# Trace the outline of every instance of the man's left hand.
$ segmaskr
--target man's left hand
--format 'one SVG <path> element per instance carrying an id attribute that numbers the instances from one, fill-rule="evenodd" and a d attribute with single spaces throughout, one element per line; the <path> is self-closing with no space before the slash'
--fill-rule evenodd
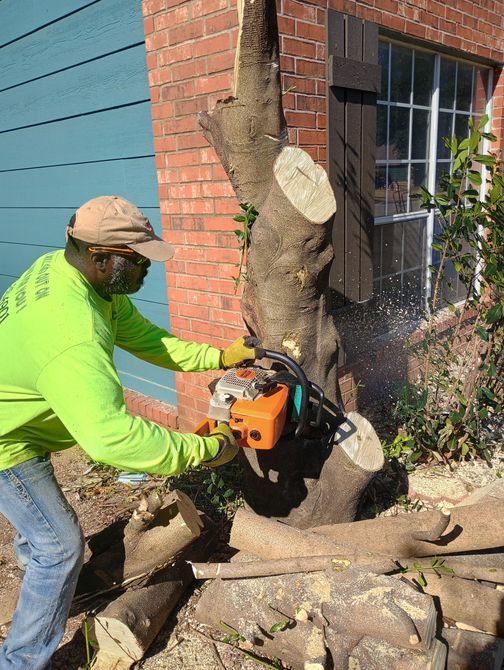
<path id="1" fill-rule="evenodd" d="M 229 369 L 244 364 L 250 364 L 254 362 L 256 358 L 256 354 L 255 347 L 259 346 L 260 342 L 257 338 L 249 336 L 242 336 L 235 341 L 221 352 L 220 365 L 221 369 Z"/>

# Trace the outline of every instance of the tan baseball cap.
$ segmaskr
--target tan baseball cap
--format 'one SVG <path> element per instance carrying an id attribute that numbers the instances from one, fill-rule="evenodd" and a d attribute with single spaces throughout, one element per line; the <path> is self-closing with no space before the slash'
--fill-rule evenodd
<path id="1" fill-rule="evenodd" d="M 109 246 L 126 245 L 140 254 L 154 261 L 166 261 L 174 256 L 174 248 L 156 235 L 150 222 L 140 210 L 130 202 L 119 196 L 101 196 L 89 200 L 76 210 L 73 226 L 67 226 L 66 234 L 84 242 L 102 246 Z"/>

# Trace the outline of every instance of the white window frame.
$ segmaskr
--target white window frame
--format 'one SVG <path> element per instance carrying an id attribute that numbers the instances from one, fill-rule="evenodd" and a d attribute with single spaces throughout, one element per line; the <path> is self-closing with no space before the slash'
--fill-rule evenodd
<path id="1" fill-rule="evenodd" d="M 486 96 L 487 100 L 485 113 L 490 118 L 485 127 L 485 132 L 490 132 L 491 125 L 493 78 L 493 67 L 483 65 L 471 60 L 455 57 L 416 45 L 384 36 L 380 41 L 389 45 L 388 90 L 390 96 L 391 84 L 391 72 L 390 61 L 391 45 L 395 45 L 415 51 L 421 51 L 434 55 L 433 93 L 430 107 L 414 104 L 414 108 L 424 109 L 430 111 L 430 133 L 428 151 L 425 161 L 419 159 L 415 162 L 425 162 L 427 175 L 426 188 L 433 194 L 436 186 L 438 126 L 440 107 L 440 80 L 441 58 L 448 59 L 475 67 L 488 67 L 488 76 Z M 426 233 L 424 254 L 426 252 L 424 282 L 424 294 L 425 308 L 428 308 L 428 301 L 431 291 L 431 273 L 429 269 L 433 262 L 432 247 L 434 232 L 435 211 L 422 210 L 375 217 L 374 222 L 376 226 L 422 218 L 426 219 Z M 396 106 L 413 106 L 414 58 L 412 64 L 412 84 L 409 103 L 400 103 Z M 408 156 L 411 156 L 412 126 L 413 113 L 410 120 Z M 392 162 L 401 164 L 401 161 L 377 160 L 376 165 L 387 165 Z M 483 199 L 485 194 L 485 181 L 483 178 L 479 196 Z M 489 141 L 485 139 L 482 148 L 483 153 L 487 152 L 490 147 Z M 473 115 L 472 104 L 474 93 L 473 89 L 471 97 L 471 108 L 467 115 L 468 119 Z M 390 118 L 387 114 L 387 146 L 389 139 Z M 408 170 L 408 194 L 411 177 Z M 403 163 L 414 164 L 410 159 Z M 386 102 L 389 111 L 391 102 Z M 482 176 L 485 166 L 481 166 Z M 475 80 L 473 76 L 473 88 Z"/>

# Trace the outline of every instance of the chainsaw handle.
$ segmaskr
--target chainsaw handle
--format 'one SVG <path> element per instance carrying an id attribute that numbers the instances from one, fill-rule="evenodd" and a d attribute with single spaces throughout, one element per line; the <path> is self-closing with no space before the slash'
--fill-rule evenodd
<path id="1" fill-rule="evenodd" d="M 302 394 L 299 412 L 299 421 L 294 434 L 296 438 L 300 437 L 306 425 L 308 412 L 309 390 L 309 382 L 302 368 L 291 358 L 285 354 L 264 349 L 260 347 L 255 347 L 256 360 L 267 358 L 281 362 L 283 364 L 294 373 L 298 380 L 301 388 Z"/>

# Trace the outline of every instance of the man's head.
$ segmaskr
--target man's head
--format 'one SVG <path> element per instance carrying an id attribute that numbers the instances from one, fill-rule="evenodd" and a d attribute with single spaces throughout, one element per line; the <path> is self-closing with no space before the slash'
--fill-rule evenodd
<path id="1" fill-rule="evenodd" d="M 174 254 L 173 248 L 156 235 L 149 221 L 138 208 L 123 198 L 116 196 L 103 196 L 90 200 L 76 210 L 67 227 L 67 242 L 65 252 L 66 259 L 81 271 L 96 290 L 105 298 L 115 293 L 133 293 L 139 290 L 152 260 L 159 261 L 169 260 Z"/>

